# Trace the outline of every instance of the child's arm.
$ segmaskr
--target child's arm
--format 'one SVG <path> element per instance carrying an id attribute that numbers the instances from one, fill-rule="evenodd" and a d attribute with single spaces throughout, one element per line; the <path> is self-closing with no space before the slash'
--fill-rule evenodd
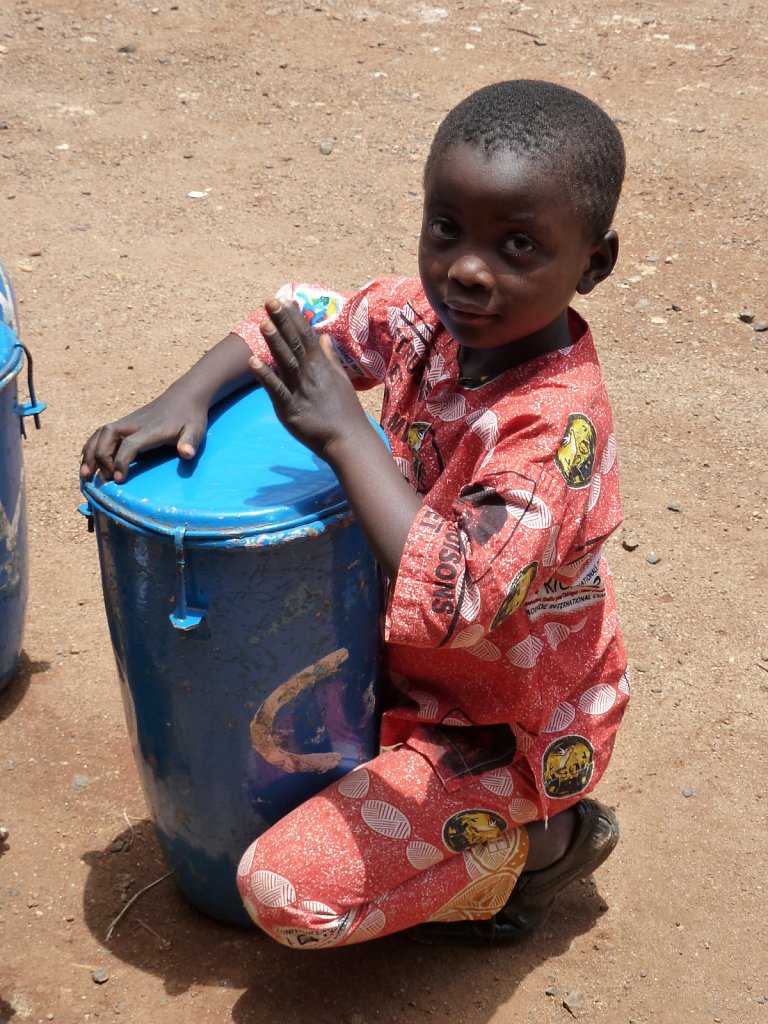
<path id="1" fill-rule="evenodd" d="M 250 361 L 254 373 L 272 399 L 278 417 L 291 434 L 330 464 L 337 476 L 373 555 L 391 580 L 395 581 L 408 534 L 422 503 L 401 474 L 386 446 L 368 420 L 352 385 L 335 354 L 327 334 L 318 338 L 293 304 L 283 305 L 273 299 L 266 306 L 270 319 L 261 325 L 261 331 L 276 363 L 277 373 L 255 357 Z"/>
<path id="2" fill-rule="evenodd" d="M 83 448 L 80 474 L 83 479 L 91 479 L 98 468 L 104 480 L 114 479 L 121 484 L 127 478 L 129 465 L 140 452 L 167 444 L 175 444 L 180 457 L 187 459 L 193 458 L 207 430 L 207 419 L 210 406 L 253 380 L 248 361 L 251 353 L 238 335 L 230 334 L 209 351 L 188 371 L 156 399 L 127 416 L 103 426 L 90 437 Z"/>

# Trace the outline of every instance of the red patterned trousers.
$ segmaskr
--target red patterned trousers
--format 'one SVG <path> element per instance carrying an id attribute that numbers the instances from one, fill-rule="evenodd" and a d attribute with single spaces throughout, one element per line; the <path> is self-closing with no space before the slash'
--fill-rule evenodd
<path id="1" fill-rule="evenodd" d="M 259 837 L 243 855 L 238 871 L 238 885 L 245 906 L 256 923 L 277 941 L 294 948 L 315 948 L 353 944 L 389 934 L 428 921 L 490 918 L 506 902 L 525 863 L 529 843 L 525 826 L 512 824 L 511 799 L 536 802 L 537 797 L 506 769 L 464 779 L 458 787 L 449 792 L 424 756 L 404 745 L 385 752 L 304 803 Z"/>

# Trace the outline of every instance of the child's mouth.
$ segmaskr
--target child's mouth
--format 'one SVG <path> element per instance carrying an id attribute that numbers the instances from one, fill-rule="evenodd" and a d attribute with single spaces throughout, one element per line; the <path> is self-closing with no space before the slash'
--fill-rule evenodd
<path id="1" fill-rule="evenodd" d="M 483 308 L 461 303 L 446 303 L 445 307 L 451 319 L 456 323 L 469 324 L 477 324 L 489 320 L 494 315 Z"/>

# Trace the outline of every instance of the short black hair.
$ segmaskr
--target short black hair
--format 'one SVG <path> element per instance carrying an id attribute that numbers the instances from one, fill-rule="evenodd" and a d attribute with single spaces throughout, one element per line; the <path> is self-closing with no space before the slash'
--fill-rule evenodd
<path id="1" fill-rule="evenodd" d="M 508 151 L 518 156 L 541 159 L 562 176 L 574 207 L 583 217 L 588 232 L 598 237 L 610 228 L 621 191 L 625 170 L 625 152 L 620 130 L 603 109 L 582 94 L 554 83 L 536 80 L 518 79 L 491 84 L 471 94 L 450 111 L 437 129 L 424 169 L 425 182 L 436 163 L 455 145 L 466 144 L 482 148 L 488 157 L 500 151 Z"/>

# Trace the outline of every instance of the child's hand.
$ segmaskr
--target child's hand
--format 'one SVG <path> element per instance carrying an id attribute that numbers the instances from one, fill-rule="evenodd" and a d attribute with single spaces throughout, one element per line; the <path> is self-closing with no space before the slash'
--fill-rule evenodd
<path id="1" fill-rule="evenodd" d="M 328 460 L 338 442 L 350 442 L 356 432 L 369 430 L 368 422 L 356 394 L 335 353 L 328 335 L 317 336 L 294 304 L 282 305 L 276 300 L 270 300 L 265 306 L 270 318 L 260 325 L 263 336 L 276 362 L 276 373 L 255 357 L 251 358 L 250 364 L 256 376 L 271 398 L 278 418 L 294 437 L 320 457 Z"/>
<path id="2" fill-rule="evenodd" d="M 276 372 L 254 357 L 250 362 L 254 373 L 272 400 L 277 416 L 293 436 L 330 464 L 337 476 L 371 551 L 391 581 L 395 581 L 409 531 L 422 503 L 400 472 L 386 444 L 367 419 L 353 387 L 336 356 L 329 335 L 321 335 L 319 339 L 294 305 L 282 306 L 276 299 L 265 304 L 270 318 L 261 325 L 262 334 L 276 362 Z"/>
<path id="3" fill-rule="evenodd" d="M 88 440 L 83 448 L 80 475 L 83 480 L 90 480 L 98 469 L 103 480 L 114 480 L 122 484 L 127 478 L 129 465 L 141 452 L 168 444 L 174 444 L 180 457 L 190 459 L 194 457 L 206 433 L 208 408 L 207 403 L 196 403 L 190 398 L 171 389 L 143 407 L 117 421 L 102 426 Z"/>
<path id="4" fill-rule="evenodd" d="M 207 429 L 209 407 L 239 388 L 253 383 L 248 360 L 251 352 L 238 335 L 230 334 L 211 349 L 192 367 L 155 400 L 119 420 L 102 427 L 91 436 L 83 448 L 80 474 L 82 479 L 90 480 L 98 469 L 104 481 L 113 479 L 122 484 L 127 477 L 129 465 L 141 452 L 165 445 L 174 445 L 180 458 L 191 459 L 196 455 Z"/>

